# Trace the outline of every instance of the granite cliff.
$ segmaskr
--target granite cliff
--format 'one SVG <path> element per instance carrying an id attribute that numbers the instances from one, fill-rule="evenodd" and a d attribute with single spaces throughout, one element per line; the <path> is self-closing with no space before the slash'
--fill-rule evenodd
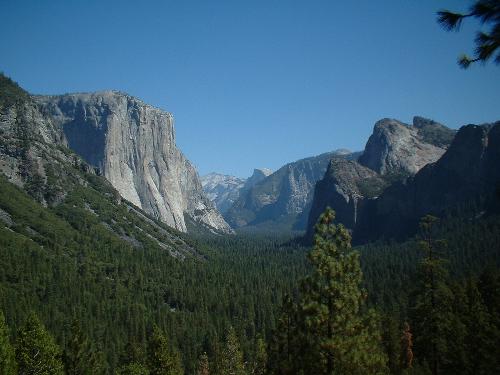
<path id="1" fill-rule="evenodd" d="M 184 232 L 186 231 L 185 215 L 189 215 L 194 220 L 217 231 L 227 233 L 232 231 L 210 201 L 204 195 L 198 174 L 195 169 L 176 146 L 175 141 L 174 122 L 171 114 L 146 104 L 140 100 L 126 94 L 114 91 L 105 91 L 94 93 L 70 94 L 55 96 L 39 96 L 33 97 L 40 112 L 62 130 L 69 147 L 100 171 L 119 193 L 125 199 L 172 227 Z"/>

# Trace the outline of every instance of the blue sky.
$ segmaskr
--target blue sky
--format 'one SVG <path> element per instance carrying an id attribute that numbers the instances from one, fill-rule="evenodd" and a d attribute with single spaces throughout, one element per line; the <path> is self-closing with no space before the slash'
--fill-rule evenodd
<path id="1" fill-rule="evenodd" d="M 445 33 L 436 23 L 435 12 L 443 7 L 463 11 L 470 2 L 453 0 L 334 1 L 254 0 L 152 1 L 0 0 L 0 40 L 1 44 L 0 69 L 32 93 L 49 94 L 115 89 L 127 92 L 175 114 L 177 143 L 202 174 L 215 171 L 247 177 L 255 167 L 278 168 L 287 162 L 339 148 L 362 149 L 377 119 L 390 116 L 409 123 L 415 114 L 432 118 L 454 128 L 465 124 L 500 120 L 500 67 L 492 64 L 461 70 L 454 61 L 461 52 L 472 52 L 475 24 L 466 24 L 460 33 Z"/>

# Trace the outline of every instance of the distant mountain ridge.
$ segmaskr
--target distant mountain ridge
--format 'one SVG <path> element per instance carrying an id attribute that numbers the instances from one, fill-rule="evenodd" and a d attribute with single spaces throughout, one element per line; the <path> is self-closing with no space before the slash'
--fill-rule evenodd
<path id="1" fill-rule="evenodd" d="M 358 154 L 343 150 L 325 153 L 320 155 L 299 160 L 285 165 L 249 189 L 241 193 L 239 198 L 225 214 L 225 218 L 233 228 L 241 228 L 245 227 L 273 229 L 278 231 L 301 230 L 305 229 L 307 221 L 307 216 L 312 199 L 312 193 L 316 182 L 324 176 L 329 162 L 333 157 L 348 158 L 356 158 Z"/>
<path id="2" fill-rule="evenodd" d="M 230 208 L 230 207 L 239 196 L 239 190 L 245 185 L 245 179 L 213 172 L 207 175 L 201 177 L 202 186 L 207 198 L 211 200 L 222 214 Z"/>
<path id="3" fill-rule="evenodd" d="M 234 176 L 226 175 L 214 172 L 201 177 L 203 189 L 206 195 L 215 205 L 220 212 L 224 215 L 231 207 L 238 198 L 241 192 L 249 189 L 272 173 L 271 169 L 264 168 L 260 169 L 256 168 L 253 173 L 249 178 L 239 178 Z"/>

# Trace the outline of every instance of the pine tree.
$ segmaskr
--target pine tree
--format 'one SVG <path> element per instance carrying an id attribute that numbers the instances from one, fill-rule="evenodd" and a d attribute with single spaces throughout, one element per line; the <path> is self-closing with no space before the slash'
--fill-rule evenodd
<path id="1" fill-rule="evenodd" d="M 149 371 L 145 363 L 145 350 L 142 345 L 132 340 L 130 340 L 126 345 L 123 352 L 120 357 L 120 366 L 118 370 L 117 369 L 117 374 L 122 375 L 148 375 Z"/>
<path id="2" fill-rule="evenodd" d="M 91 344 L 85 336 L 82 331 L 78 320 L 74 320 L 71 325 L 71 330 L 70 337 L 63 354 L 63 359 L 65 367 L 65 371 L 67 375 L 95 375 L 103 372 L 102 365 L 98 353 L 96 353 Z"/>
<path id="3" fill-rule="evenodd" d="M 209 366 L 208 356 L 206 352 L 204 352 L 200 357 L 198 362 L 197 369 L 197 375 L 210 375 Z"/>
<path id="4" fill-rule="evenodd" d="M 154 326 L 151 338 L 150 339 L 148 349 L 148 361 L 150 373 L 152 375 L 183 375 L 183 370 L 181 364 L 180 356 L 178 352 L 172 349 L 169 345 L 166 337 L 158 327 Z"/>
<path id="5" fill-rule="evenodd" d="M 226 337 L 225 346 L 222 353 L 221 368 L 220 375 L 245 375 L 245 371 L 243 359 L 243 355 L 240 349 L 240 345 L 235 331 L 233 327 L 229 327 Z"/>
<path id="6" fill-rule="evenodd" d="M 381 338 L 377 317 L 373 311 L 363 312 L 365 295 L 360 287 L 362 276 L 359 260 L 359 254 L 351 249 L 350 235 L 342 225 L 334 225 L 335 212 L 328 207 L 325 212 L 321 215 L 315 228 L 314 246 L 308 257 L 313 267 L 313 274 L 306 279 L 303 285 L 303 296 L 301 307 L 308 351 L 303 362 L 309 366 L 304 372 L 318 374 L 380 374 L 387 373 L 387 358 L 381 347 Z"/>
<path id="7" fill-rule="evenodd" d="M 460 330 L 453 329 L 454 319 L 452 308 L 453 295 L 446 282 L 447 272 L 444 266 L 444 262 L 439 256 L 438 252 L 443 243 L 435 239 L 435 232 L 438 219 L 432 216 L 428 215 L 423 217 L 420 224 L 421 236 L 420 247 L 425 255 L 419 266 L 419 281 L 416 294 L 413 299 L 412 313 L 415 338 L 415 354 L 420 363 L 427 362 L 433 375 L 438 374 L 447 355 L 450 351 L 449 345 Z"/>
<path id="8" fill-rule="evenodd" d="M 267 363 L 268 359 L 265 341 L 264 341 L 262 337 L 258 337 L 256 341 L 256 352 L 254 364 L 252 374 L 255 375 L 265 375 L 266 373 Z"/>
<path id="9" fill-rule="evenodd" d="M 16 353 L 16 357 L 19 368 L 19 373 L 25 375 L 63 375 L 63 364 L 61 358 L 61 351 L 50 334 L 46 330 L 44 326 L 34 314 L 30 314 L 24 326 L 20 331 L 18 335 Z"/>
<path id="10" fill-rule="evenodd" d="M 0 374 L 7 375 L 13 375 L 17 373 L 17 366 L 15 360 L 15 353 L 9 339 L 9 330 L 4 317 L 2 311 L 0 311 Z"/>
<path id="11" fill-rule="evenodd" d="M 485 305 L 477 287 L 475 280 L 470 279 L 466 281 L 465 291 L 467 304 L 466 308 L 461 317 L 465 324 L 467 335 L 465 341 L 466 345 L 465 352 L 467 356 L 467 360 L 464 367 L 468 367 L 468 372 L 472 374 L 491 374 L 498 370 L 500 365 L 499 353 L 497 343 L 500 337 L 500 333 L 493 323 L 493 320 Z"/>
<path id="12" fill-rule="evenodd" d="M 139 363 L 134 363 L 136 362 L 121 366 L 116 372 L 117 375 L 149 375 L 150 373 L 148 369 L 143 365 Z"/>
<path id="13" fill-rule="evenodd" d="M 270 345 L 269 362 L 269 366 L 270 373 L 278 375 L 284 375 L 295 374 L 298 367 L 296 363 L 299 354 L 302 338 L 298 326 L 298 315 L 297 306 L 288 295 L 284 297 L 280 316 L 278 320 L 276 329 L 274 330 Z"/>

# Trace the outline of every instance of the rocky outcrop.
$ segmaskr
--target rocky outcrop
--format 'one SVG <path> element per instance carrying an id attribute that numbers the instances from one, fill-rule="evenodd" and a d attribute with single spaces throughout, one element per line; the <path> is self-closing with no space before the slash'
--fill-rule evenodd
<path id="1" fill-rule="evenodd" d="M 359 159 L 359 163 L 383 175 L 413 175 L 426 165 L 437 161 L 445 152 L 454 135 L 454 131 L 434 121 L 415 116 L 412 126 L 393 119 L 382 119 L 375 124 L 373 133 L 370 137 L 363 153 Z"/>
<path id="2" fill-rule="evenodd" d="M 404 238 L 415 233 L 420 219 L 423 215 L 431 214 L 439 217 L 465 209 L 469 206 L 474 206 L 476 212 L 492 210 L 498 207 L 499 202 L 495 192 L 500 186 L 500 121 L 492 125 L 467 125 L 460 129 L 446 153 L 435 163 L 425 166 L 414 176 L 404 181 L 398 182 L 387 188 L 379 197 L 368 202 L 354 232 L 354 239 L 358 244 L 381 238 Z"/>
<path id="3" fill-rule="evenodd" d="M 334 209 L 336 213 L 336 220 L 341 223 L 349 229 L 354 229 L 360 215 L 362 215 L 362 210 L 366 199 L 375 197 L 379 195 L 387 185 L 386 181 L 374 171 L 361 165 L 355 161 L 347 160 L 340 158 L 333 158 L 331 161 L 323 179 L 317 182 L 314 193 L 314 197 L 311 209 L 309 214 L 307 238 L 312 239 L 313 231 L 315 225 L 319 217 L 326 207 L 330 207 Z"/>
<path id="4" fill-rule="evenodd" d="M 175 142 L 174 123 L 172 115 L 126 94 L 114 91 L 94 93 L 70 94 L 57 96 L 39 96 L 34 97 L 41 112 L 62 128 L 69 147 L 98 169 L 125 199 L 169 225 L 181 231 L 186 231 L 185 214 L 199 222 L 221 232 L 231 232 L 230 228 L 209 200 L 204 195 L 199 177 L 195 169 L 176 146 Z"/>
<path id="5" fill-rule="evenodd" d="M 285 165 L 246 191 L 241 193 L 239 198 L 225 215 L 226 220 L 235 228 L 252 226 L 253 227 L 265 226 L 277 230 L 302 230 L 306 228 L 308 215 L 316 182 L 323 177 L 331 159 L 340 154 L 334 151 L 317 156 L 304 159 Z M 349 157 L 352 155 L 341 152 L 342 157 Z"/>

